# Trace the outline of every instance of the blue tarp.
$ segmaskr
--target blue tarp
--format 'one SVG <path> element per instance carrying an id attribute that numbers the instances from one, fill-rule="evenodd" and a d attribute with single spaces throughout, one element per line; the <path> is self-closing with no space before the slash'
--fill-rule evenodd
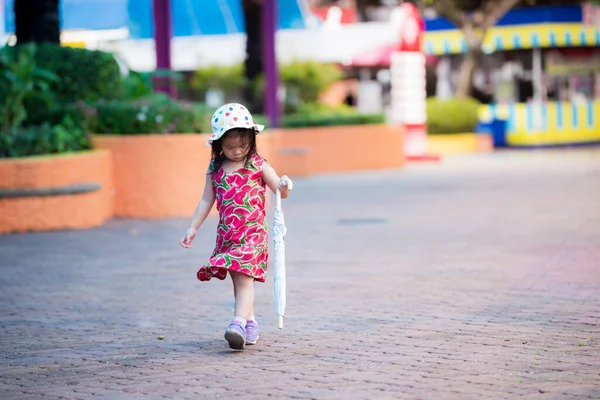
<path id="1" fill-rule="evenodd" d="M 582 7 L 579 5 L 569 5 L 567 6 L 549 6 L 537 7 L 514 9 L 510 11 L 499 20 L 496 26 L 522 25 L 526 24 L 549 23 L 581 23 L 583 19 L 582 12 Z M 452 23 L 443 18 L 436 18 L 432 19 L 425 19 L 426 31 L 446 30 L 457 29 Z"/>
<path id="2" fill-rule="evenodd" d="M 152 0 L 60 0 L 61 30 L 80 29 L 102 30 L 111 29 L 128 28 L 132 38 L 138 39 L 151 38 L 153 33 L 152 12 Z M 245 32 L 241 0 L 171 0 L 174 32 L 175 36 L 206 35 Z M 279 29 L 287 29 L 304 28 L 303 16 L 299 5 L 303 0 L 278 0 L 279 10 Z M 6 25 L 6 32 L 14 32 L 13 0 L 4 0 Z"/>
<path id="3" fill-rule="evenodd" d="M 152 15 L 151 8 L 152 0 L 60 0 L 62 29 L 88 29 L 95 30 L 129 28 L 132 39 L 152 38 Z M 171 0 L 173 16 L 174 36 L 207 35 L 245 32 L 241 0 Z M 498 26 L 542 23 L 582 22 L 582 10 L 580 5 L 524 8 L 512 10 L 499 20 Z M 278 0 L 279 10 L 279 29 L 287 29 L 304 28 L 304 21 L 299 4 L 307 0 Z M 455 29 L 453 25 L 445 18 L 425 19 L 426 30 L 431 31 L 447 29 Z M 13 0 L 4 0 L 6 25 L 6 31 L 14 32 Z"/>

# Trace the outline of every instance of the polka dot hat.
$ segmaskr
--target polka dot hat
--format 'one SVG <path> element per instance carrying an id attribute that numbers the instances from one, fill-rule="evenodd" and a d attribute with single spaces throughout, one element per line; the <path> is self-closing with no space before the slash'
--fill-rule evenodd
<path id="1" fill-rule="evenodd" d="M 207 146 L 210 146 L 214 140 L 218 140 L 228 131 L 235 128 L 254 128 L 259 132 L 263 130 L 265 126 L 254 123 L 252 116 L 246 107 L 237 103 L 230 103 L 224 105 L 217 109 L 213 115 L 211 120 L 212 134 L 210 138 L 207 142 Z"/>

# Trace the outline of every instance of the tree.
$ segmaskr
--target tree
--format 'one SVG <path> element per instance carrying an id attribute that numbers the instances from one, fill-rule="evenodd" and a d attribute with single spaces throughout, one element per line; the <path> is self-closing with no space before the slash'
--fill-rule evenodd
<path id="1" fill-rule="evenodd" d="M 244 63 L 245 78 L 244 87 L 244 97 L 248 107 L 254 110 L 262 110 L 263 106 L 255 90 L 256 84 L 263 71 L 263 60 L 262 19 L 263 0 L 243 0 L 243 6 L 246 35 L 246 55 Z"/>
<path id="2" fill-rule="evenodd" d="M 435 9 L 440 16 L 447 19 L 463 32 L 467 45 L 467 50 L 464 56 L 459 72 L 459 78 L 455 94 L 459 98 L 468 97 L 471 93 L 473 74 L 483 55 L 482 46 L 487 31 L 492 27 L 511 9 L 516 6 L 523 7 L 570 5 L 586 3 L 600 4 L 600 0 L 576 1 L 570 0 L 395 0 L 397 4 L 408 1 Z M 335 5 L 355 6 L 360 21 L 366 21 L 368 16 L 366 10 L 370 7 L 378 7 L 391 4 L 394 0 L 311 0 L 312 4 L 323 7 Z"/>
<path id="3" fill-rule="evenodd" d="M 497 23 L 502 17 L 521 0 L 483 0 L 479 1 L 459 0 L 432 0 L 428 1 L 439 15 L 447 19 L 463 32 L 467 45 L 467 49 L 461 64 L 455 96 L 459 98 L 469 97 L 471 91 L 473 74 L 483 54 L 482 46 L 487 31 Z"/>
<path id="4" fill-rule="evenodd" d="M 40 43 L 45 42 L 60 43 L 59 0 L 15 0 L 13 9 L 15 16 L 15 33 L 18 44 L 30 42 Z"/>

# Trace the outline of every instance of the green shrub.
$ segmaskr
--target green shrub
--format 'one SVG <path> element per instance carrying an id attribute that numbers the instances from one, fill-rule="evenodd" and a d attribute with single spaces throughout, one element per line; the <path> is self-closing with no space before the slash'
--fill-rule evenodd
<path id="1" fill-rule="evenodd" d="M 292 115 L 286 116 L 282 119 L 281 126 L 285 128 L 312 127 L 346 125 L 354 125 L 374 124 L 386 122 L 383 114 L 317 114 L 313 115 L 299 114 L 294 114 Z"/>
<path id="2" fill-rule="evenodd" d="M 54 44 L 46 43 L 39 46 L 36 56 L 36 63 L 41 67 L 55 73 L 60 79 L 50 87 L 55 94 L 57 102 L 65 104 L 79 101 L 90 102 L 102 99 L 117 99 L 122 98 L 124 91 L 124 85 L 119 66 L 112 54 L 104 52 L 78 48 L 64 47 Z"/>
<path id="3" fill-rule="evenodd" d="M 226 101 L 232 101 L 235 97 L 240 95 L 244 86 L 244 68 L 242 63 L 231 66 L 211 66 L 196 70 L 190 84 L 193 89 L 199 92 L 200 95 L 203 99 L 208 90 L 218 90 L 223 92 Z"/>
<path id="4" fill-rule="evenodd" d="M 312 61 L 296 61 L 280 65 L 279 69 L 281 84 L 285 88 L 286 96 L 284 108 L 285 113 L 296 113 L 307 103 L 313 103 L 317 102 L 319 95 L 329 88 L 331 84 L 340 79 L 343 75 L 340 69 L 332 64 L 323 64 Z M 226 101 L 236 101 L 242 96 L 245 80 L 243 63 L 228 67 L 212 66 L 197 70 L 190 84 L 203 98 L 209 89 L 222 90 Z M 252 90 L 259 99 L 264 95 L 265 76 L 259 76 L 252 84 Z"/>
<path id="5" fill-rule="evenodd" d="M 142 73 L 134 70 L 130 70 L 127 76 L 123 78 L 124 96 L 125 99 L 132 100 L 141 98 L 152 95 L 153 91 L 152 74 L 148 73 Z"/>
<path id="6" fill-rule="evenodd" d="M 88 132 L 100 134 L 137 134 L 160 133 L 187 133 L 210 132 L 210 123 L 211 111 L 202 103 L 181 104 L 174 101 L 164 94 L 154 94 L 132 101 L 125 101 L 115 100 L 107 102 L 103 101 L 88 104 L 76 103 L 52 109 L 48 114 L 47 121 L 53 125 L 64 118 L 68 117 Z"/>
<path id="7" fill-rule="evenodd" d="M 359 114 L 355 108 L 346 105 L 332 106 L 320 103 L 313 102 L 302 105 L 296 113 L 282 116 L 280 126 L 284 128 L 314 127 L 323 126 L 348 125 L 377 124 L 386 122 L 384 114 Z M 268 125 L 268 120 L 266 116 L 261 114 L 253 114 L 254 122 L 264 125 Z"/>
<path id="8" fill-rule="evenodd" d="M 357 125 L 379 123 L 385 122 L 385 118 L 383 114 L 359 114 L 355 108 L 344 105 L 332 106 L 315 102 L 311 102 L 303 104 L 299 107 L 298 112 L 282 117 L 281 126 L 290 128 L 297 127 L 311 127 L 324 126 L 347 125 Z"/>
<path id="9" fill-rule="evenodd" d="M 0 157 L 23 157 L 49 154 L 70 152 L 91 149 L 91 142 L 89 136 L 69 118 L 65 118 L 62 123 L 54 126 L 47 124 L 36 126 L 31 126 L 17 129 L 11 132 L 0 135 Z"/>
<path id="10" fill-rule="evenodd" d="M 16 47 L 5 47 L 0 50 L 0 110 L 0 134 L 4 133 L 13 132 L 21 127 L 28 117 L 26 102 L 34 100 L 43 107 L 47 107 L 52 98 L 49 88 L 52 83 L 57 81 L 58 77 L 51 72 L 39 67 L 36 63 L 35 58 L 37 47 L 34 42 Z"/>
<path id="11" fill-rule="evenodd" d="M 340 79 L 343 75 L 340 69 L 336 66 L 332 64 L 323 64 L 312 61 L 295 61 L 291 63 L 281 65 L 280 70 L 281 81 L 286 91 L 286 109 L 292 111 L 298 111 L 303 104 L 317 102 L 319 95 L 329 88 L 331 84 Z"/>
<path id="12" fill-rule="evenodd" d="M 171 133 L 192 133 L 199 132 L 201 125 L 200 117 L 191 106 L 186 106 L 170 101 L 156 101 L 142 100 L 144 101 L 131 102 L 115 101 L 97 104 L 94 108 L 96 115 L 87 119 L 89 128 L 95 133 L 104 134 L 126 134 Z M 93 115 L 94 113 L 89 111 L 89 106 L 86 114 Z"/>
<path id="13" fill-rule="evenodd" d="M 196 133 L 211 133 L 211 125 L 210 121 L 214 110 L 208 108 L 205 103 L 197 102 L 189 104 L 189 106 L 194 115 L 196 122 Z"/>
<path id="14" fill-rule="evenodd" d="M 50 86 L 54 102 L 54 109 L 51 110 L 35 98 L 25 102 L 29 114 L 26 123 L 30 125 L 39 125 L 45 122 L 50 118 L 49 113 L 72 103 L 81 102 L 94 102 L 100 100 L 110 100 L 123 98 L 127 84 L 121 75 L 119 66 L 111 53 L 77 48 L 63 47 L 48 42 L 38 46 L 36 57 L 36 64 L 54 73 L 60 78 Z"/>
<path id="15" fill-rule="evenodd" d="M 308 102 L 302 104 L 297 110 L 296 114 L 311 115 L 319 114 L 320 115 L 326 114 L 329 115 L 358 115 L 358 111 L 356 108 L 349 106 L 345 104 L 341 104 L 334 106 L 322 103 L 316 102 Z"/>
<path id="16" fill-rule="evenodd" d="M 263 114 L 253 114 L 253 119 L 254 123 L 258 124 L 263 125 L 267 128 L 269 123 L 267 116 L 266 116 Z"/>
<path id="17" fill-rule="evenodd" d="M 446 134 L 474 132 L 478 121 L 478 113 L 479 103 L 474 99 L 461 99 L 439 100 L 435 98 L 431 98 L 427 100 L 427 132 L 433 134 Z"/>

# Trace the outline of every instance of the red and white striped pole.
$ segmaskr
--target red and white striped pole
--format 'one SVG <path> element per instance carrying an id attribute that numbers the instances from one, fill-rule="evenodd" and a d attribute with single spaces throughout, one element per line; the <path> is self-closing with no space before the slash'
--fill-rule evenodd
<path id="1" fill-rule="evenodd" d="M 405 134 L 404 141 L 404 153 L 407 160 L 429 160 L 439 158 L 427 154 L 426 99 L 425 55 L 422 49 L 422 39 L 425 28 L 424 22 L 416 6 L 409 2 L 404 2 L 395 13 L 399 17 L 397 22 L 400 28 L 400 42 L 398 50 L 391 55 L 391 76 L 392 122 L 403 125 Z"/>

